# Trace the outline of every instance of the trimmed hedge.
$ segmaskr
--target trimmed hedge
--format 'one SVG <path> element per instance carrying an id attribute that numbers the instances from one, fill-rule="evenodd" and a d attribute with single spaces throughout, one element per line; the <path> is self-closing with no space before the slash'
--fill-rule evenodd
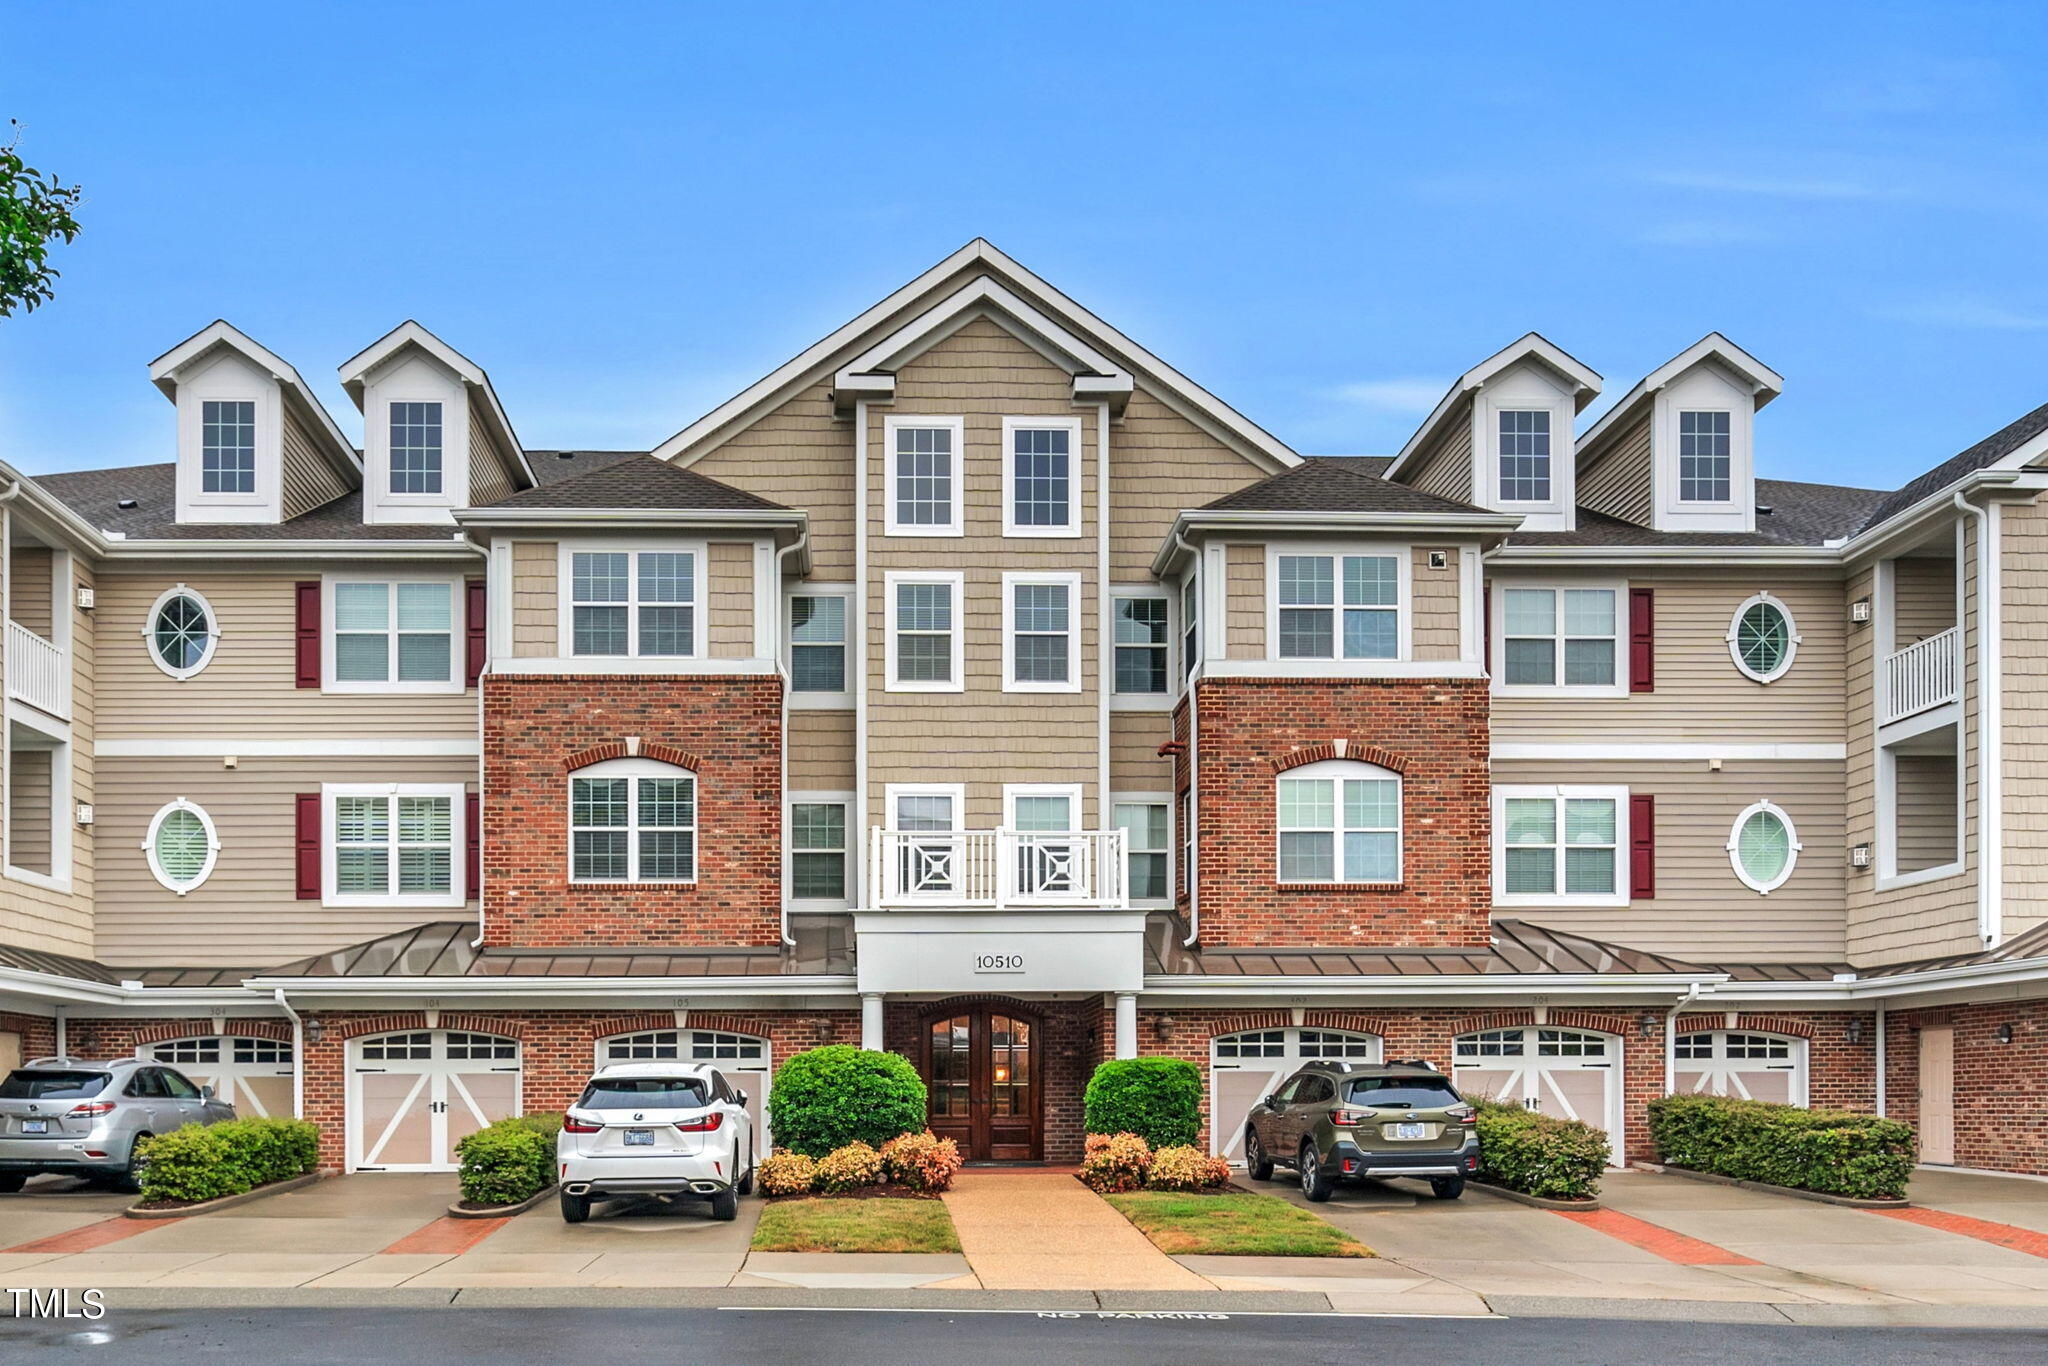
<path id="1" fill-rule="evenodd" d="M 927 1120 L 927 1089 L 911 1063 L 899 1054 L 832 1044 L 791 1056 L 776 1072 L 768 1100 L 770 1126 L 778 1145 L 820 1160 L 850 1143 L 862 1142 L 876 1149 L 903 1134 L 924 1131 Z"/>
<path id="2" fill-rule="evenodd" d="M 473 1205 L 508 1205 L 520 1203 L 555 1184 L 556 1134 L 561 1127 L 561 1114 L 539 1114 L 501 1119 L 464 1137 L 456 1144 L 462 1198 Z"/>
<path id="3" fill-rule="evenodd" d="M 316 1169 L 320 1131 L 312 1122 L 272 1118 L 252 1118 L 207 1125 L 190 1125 L 146 1139 L 140 1151 L 143 1162 L 139 1177 L 142 1202 L 198 1202 L 244 1193 L 260 1185 L 296 1177 Z"/>
<path id="4" fill-rule="evenodd" d="M 1097 1067 L 1086 1088 L 1084 1099 L 1084 1123 L 1087 1134 L 1136 1134 L 1154 1148 L 1194 1144 L 1199 1135 L 1203 1084 L 1199 1068 L 1184 1059 L 1154 1057 L 1105 1061 Z"/>
<path id="5" fill-rule="evenodd" d="M 1864 1114 L 1720 1097 L 1687 1095 L 1660 1097 L 1648 1103 L 1650 1133 L 1664 1162 L 1693 1170 L 1748 1181 L 1861 1199 L 1902 1199 L 1916 1160 L 1914 1130 L 1904 1122 Z"/>
<path id="6" fill-rule="evenodd" d="M 1562 1200 L 1595 1198 L 1611 1152 L 1607 1134 L 1583 1122 L 1565 1119 L 1483 1099 L 1466 1098 L 1478 1110 L 1477 1127 L 1481 1150 L 1478 1180 L 1534 1196 Z"/>

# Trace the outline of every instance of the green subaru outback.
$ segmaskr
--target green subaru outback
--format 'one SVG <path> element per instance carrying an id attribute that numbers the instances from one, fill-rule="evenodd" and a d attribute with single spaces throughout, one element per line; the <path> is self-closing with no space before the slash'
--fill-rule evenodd
<path id="1" fill-rule="evenodd" d="M 1477 1170 L 1480 1152 L 1475 1110 L 1458 1095 L 1449 1078 L 1420 1060 L 1381 1065 L 1322 1061 L 1305 1066 L 1250 1110 L 1244 1148 L 1249 1176 L 1269 1181 L 1276 1163 L 1296 1168 L 1306 1199 L 1326 1202 L 1339 1182 L 1402 1176 L 1428 1178 L 1437 1199 L 1454 1199 L 1462 1194 L 1467 1174 Z"/>

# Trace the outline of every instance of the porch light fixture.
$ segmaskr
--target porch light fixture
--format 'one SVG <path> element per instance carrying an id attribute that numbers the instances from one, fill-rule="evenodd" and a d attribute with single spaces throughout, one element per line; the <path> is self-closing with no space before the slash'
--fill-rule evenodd
<path id="1" fill-rule="evenodd" d="M 1846 1042 L 1851 1045 L 1857 1045 L 1862 1042 L 1864 1031 L 1863 1019 L 1858 1017 L 1850 1019 L 1845 1027 L 1844 1037 Z"/>
<path id="2" fill-rule="evenodd" d="M 1659 1017 L 1652 1013 L 1646 1012 L 1639 1017 L 1637 1022 L 1639 1037 L 1647 1039 L 1653 1036 L 1659 1023 Z"/>
<path id="3" fill-rule="evenodd" d="M 1999 1026 L 1995 1036 L 1998 1043 L 2003 1044 L 2011 1044 L 2014 1040 L 2014 1028 L 2009 1022 Z"/>
<path id="4" fill-rule="evenodd" d="M 1852 846 L 1850 850 L 1850 867 L 1858 869 L 1868 869 L 1872 864 L 1872 847 L 1867 841 Z"/>
<path id="5" fill-rule="evenodd" d="M 1873 609 L 1871 599 L 1867 596 L 1850 603 L 1850 621 L 1854 624 L 1869 624 L 1872 620 Z"/>
<path id="6" fill-rule="evenodd" d="M 1174 1021 L 1172 1014 L 1167 1012 L 1163 1012 L 1156 1015 L 1153 1020 L 1155 1039 L 1162 1042 L 1166 1039 Z"/>
<path id="7" fill-rule="evenodd" d="M 304 1024 L 304 1038 L 308 1044 L 319 1044 L 324 1038 L 324 1023 L 317 1017 L 309 1017 Z"/>

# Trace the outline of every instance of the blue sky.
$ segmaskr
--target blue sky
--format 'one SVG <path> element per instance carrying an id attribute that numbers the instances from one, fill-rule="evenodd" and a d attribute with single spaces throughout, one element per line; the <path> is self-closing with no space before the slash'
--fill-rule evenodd
<path id="1" fill-rule="evenodd" d="M 2048 57 L 2048 8 L 2035 5 L 1012 5 L 145 5 L 10 2 L 0 114 L 23 120 L 28 160 L 84 184 L 88 198 L 54 305 L 0 323 L 0 456 L 31 472 L 169 459 L 172 410 L 145 379 L 149 359 L 221 315 L 297 365 L 352 436 L 360 429 L 333 367 L 404 318 L 414 316 L 485 366 L 529 446 L 648 447 L 975 235 L 984 235 L 1307 454 L 1392 452 L 1455 373 L 1535 327 L 1606 376 L 1606 402 L 1706 331 L 1719 328 L 1789 380 L 1758 429 L 1763 473 L 1891 487 L 2048 398 L 2048 131 L 2035 75 Z"/>

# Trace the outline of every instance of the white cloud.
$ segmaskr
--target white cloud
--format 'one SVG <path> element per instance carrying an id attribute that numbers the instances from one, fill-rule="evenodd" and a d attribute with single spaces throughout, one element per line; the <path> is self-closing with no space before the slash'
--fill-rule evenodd
<path id="1" fill-rule="evenodd" d="M 1871 316 L 1887 320 L 1961 330 L 2024 331 L 2048 330 L 2048 315 L 2026 312 L 1980 298 L 1953 294 L 1877 307 L 1870 310 Z"/>
<path id="2" fill-rule="evenodd" d="M 1332 397 L 1348 403 L 1383 411 L 1410 413 L 1425 413 L 1433 409 L 1446 391 L 1447 385 L 1443 380 L 1423 378 L 1392 378 L 1346 384 L 1332 390 Z"/>
<path id="3" fill-rule="evenodd" d="M 1757 176 L 1698 171 L 1667 171 L 1653 173 L 1646 178 L 1650 183 L 1683 189 L 1769 198 L 1821 201 L 1859 200 L 1879 197 L 1887 193 L 1861 181 L 1843 178 L 1794 176 Z"/>

